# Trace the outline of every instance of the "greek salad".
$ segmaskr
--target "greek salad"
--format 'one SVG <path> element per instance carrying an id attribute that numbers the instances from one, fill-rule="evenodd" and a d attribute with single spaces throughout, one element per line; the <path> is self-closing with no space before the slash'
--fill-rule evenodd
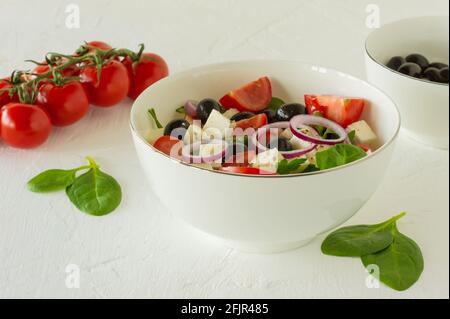
<path id="1" fill-rule="evenodd" d="M 154 148 L 171 157 L 195 166 L 228 173 L 258 175 L 281 175 L 306 173 L 328 169 L 350 163 L 370 155 L 379 145 L 378 138 L 368 123 L 360 117 L 368 103 L 364 98 L 323 95 L 305 95 L 303 102 L 285 101 L 272 95 L 272 87 L 269 77 L 263 77 L 229 92 L 219 99 L 205 98 L 199 101 L 188 100 L 174 112 L 174 119 L 164 125 L 161 124 L 154 108 L 149 109 L 148 113 L 157 128 L 147 131 L 146 139 Z"/>

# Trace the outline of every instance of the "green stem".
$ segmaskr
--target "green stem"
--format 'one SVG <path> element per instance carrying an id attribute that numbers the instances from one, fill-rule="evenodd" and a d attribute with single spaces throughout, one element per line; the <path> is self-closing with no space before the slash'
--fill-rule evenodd
<path id="1" fill-rule="evenodd" d="M 152 108 L 148 110 L 149 115 L 152 117 L 158 129 L 163 128 L 163 126 L 159 121 L 157 117 L 156 112 L 154 108 Z"/>
<path id="2" fill-rule="evenodd" d="M 87 156 L 86 158 L 88 161 L 90 165 L 87 167 L 94 169 L 98 169 L 99 167 L 97 163 L 95 161 L 91 156 Z"/>

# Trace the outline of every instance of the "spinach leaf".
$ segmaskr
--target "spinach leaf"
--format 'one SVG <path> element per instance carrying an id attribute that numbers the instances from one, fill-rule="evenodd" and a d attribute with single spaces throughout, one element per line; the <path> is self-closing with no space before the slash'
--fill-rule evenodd
<path id="1" fill-rule="evenodd" d="M 75 179 L 76 169 L 71 170 L 55 169 L 51 169 L 43 172 L 34 177 L 28 181 L 27 186 L 30 191 L 40 193 L 51 192 L 65 189 L 68 186 L 72 184 Z"/>
<path id="2" fill-rule="evenodd" d="M 281 160 L 278 164 L 277 174 L 284 175 L 293 173 L 299 169 L 301 165 L 305 163 L 307 159 L 303 158 L 297 158 L 290 161 L 286 159 Z"/>
<path id="3" fill-rule="evenodd" d="M 303 173 L 307 173 L 320 171 L 320 169 L 316 167 L 316 166 L 312 164 L 308 164 L 301 172 Z"/>
<path id="4" fill-rule="evenodd" d="M 354 130 L 350 131 L 347 135 L 347 136 L 351 144 L 355 144 L 356 135 L 356 131 Z"/>
<path id="5" fill-rule="evenodd" d="M 159 128 L 163 128 L 163 126 L 160 122 L 157 117 L 156 112 L 154 108 L 152 108 L 148 110 L 148 113 L 150 116 L 154 121 L 158 129 Z"/>
<path id="6" fill-rule="evenodd" d="M 370 265 L 377 265 L 379 268 L 379 280 L 388 286 L 399 291 L 404 291 L 413 285 L 419 278 L 424 268 L 424 260 L 419 246 L 410 238 L 400 233 L 395 225 L 394 225 L 391 230 L 394 242 L 386 248 L 378 252 L 361 257 L 362 263 L 366 268 Z"/>
<path id="7" fill-rule="evenodd" d="M 285 102 L 281 99 L 276 97 L 272 97 L 272 99 L 268 106 L 269 109 L 271 109 L 276 112 Z"/>
<path id="8" fill-rule="evenodd" d="M 111 176 L 101 171 L 97 165 L 92 159 L 88 158 L 91 164 L 91 168 L 85 173 L 76 178 L 72 185 L 66 188 L 66 194 L 74 205 L 80 210 L 91 215 L 100 216 L 108 214 L 118 207 L 121 201 L 122 195 L 121 188 L 117 181 Z"/>
<path id="9" fill-rule="evenodd" d="M 319 169 L 322 170 L 328 169 L 336 167 L 350 163 L 365 157 L 367 154 L 360 148 L 356 146 L 348 144 L 339 144 L 320 152 L 316 152 L 316 162 Z"/>
<path id="10" fill-rule="evenodd" d="M 392 232 L 392 227 L 396 221 L 405 215 L 405 212 L 392 218 L 385 222 L 374 225 L 360 225 L 344 227 L 333 232 L 326 237 L 321 246 L 321 249 L 324 254 L 338 256 L 359 257 L 380 251 L 391 245 L 394 239 Z"/>

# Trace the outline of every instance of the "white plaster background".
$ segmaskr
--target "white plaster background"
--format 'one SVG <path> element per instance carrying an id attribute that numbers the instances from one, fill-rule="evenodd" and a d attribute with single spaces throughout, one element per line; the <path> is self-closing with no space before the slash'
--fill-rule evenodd
<path id="1" fill-rule="evenodd" d="M 228 298 L 303 298 L 307 297 L 356 298 L 422 298 L 449 297 L 449 153 L 416 144 L 401 134 L 392 164 L 381 186 L 368 203 L 349 223 L 370 223 L 383 220 L 403 210 L 410 212 L 400 223 L 401 230 L 415 239 L 423 249 L 426 265 L 420 281 L 408 291 L 401 293 L 384 288 L 368 289 L 365 285 L 366 274 L 358 260 L 323 256 L 319 249 L 322 237 L 301 249 L 277 255 L 253 255 L 236 252 L 177 221 L 161 207 L 142 176 L 133 148 L 128 126 L 130 102 L 126 101 L 110 110 L 92 109 L 86 118 L 69 128 L 56 129 L 44 147 L 29 151 L 11 149 L 0 143 L 0 297 L 51 297 L 76 298 L 133 297 Z M 448 0 L 339 0 L 281 0 L 277 1 L 197 0 L 170 1 L 164 0 L 136 1 L 77 0 L 70 1 L 0 0 L 0 74 L 7 75 L 13 68 L 25 68 L 24 59 L 38 59 L 47 51 L 71 52 L 82 40 L 102 39 L 120 47 L 135 47 L 143 41 L 149 50 L 164 55 L 171 67 L 172 73 L 199 64 L 238 59 L 261 58 L 295 59 L 333 67 L 364 78 L 363 44 L 369 30 L 365 25 L 367 3 L 380 5 L 382 23 L 412 16 L 448 13 Z M 94 218 L 81 213 L 71 206 L 63 193 L 42 196 L 30 193 L 25 188 L 26 180 L 45 168 L 78 166 L 88 154 L 97 159 L 104 169 L 119 179 L 124 191 L 123 203 L 117 211 L 103 218 Z M 65 27 L 65 6 L 70 3 L 79 4 L 81 11 L 81 29 L 69 30 Z M 65 267 L 71 262 L 81 266 L 81 285 L 79 289 L 67 289 Z"/>

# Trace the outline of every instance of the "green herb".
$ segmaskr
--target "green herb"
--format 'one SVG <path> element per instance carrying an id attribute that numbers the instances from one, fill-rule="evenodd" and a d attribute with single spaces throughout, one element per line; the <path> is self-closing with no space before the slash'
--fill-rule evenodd
<path id="1" fill-rule="evenodd" d="M 338 256 L 359 257 L 380 251 L 388 247 L 393 241 L 393 236 L 391 230 L 396 221 L 405 215 L 405 212 L 392 218 L 385 222 L 374 225 L 360 225 L 344 227 L 337 230 L 328 235 L 322 244 L 321 249 L 324 254 Z"/>
<path id="2" fill-rule="evenodd" d="M 163 128 L 163 126 L 159 121 L 157 117 L 156 112 L 154 108 L 152 108 L 148 110 L 148 113 L 150 116 L 154 121 L 158 129 L 159 128 Z"/>
<path id="3" fill-rule="evenodd" d="M 375 253 L 364 256 L 361 259 L 363 264 L 366 268 L 371 265 L 376 265 L 379 269 L 379 280 L 393 289 L 400 291 L 404 291 L 413 285 L 419 278 L 424 268 L 424 260 L 419 246 L 410 238 L 400 233 L 395 224 L 391 229 L 394 242 L 385 249 Z"/>
<path id="4" fill-rule="evenodd" d="M 121 187 L 114 178 L 109 175 L 102 172 L 96 162 L 92 158 L 88 157 L 89 165 L 82 166 L 71 170 L 53 169 L 42 172 L 30 180 L 27 184 L 29 190 L 35 192 L 50 192 L 65 189 L 68 197 L 77 208 L 86 213 L 97 216 L 105 215 L 113 211 L 120 204 L 122 196 Z M 77 177 L 77 172 L 83 170 L 88 170 Z"/>
<path id="5" fill-rule="evenodd" d="M 105 215 L 113 211 L 120 204 L 122 195 L 120 186 L 114 178 L 100 170 L 97 164 L 90 157 L 88 159 L 92 167 L 85 173 L 76 178 L 73 184 L 66 188 L 66 193 L 74 205 L 80 210 L 89 214 L 97 216 Z"/>
<path id="6" fill-rule="evenodd" d="M 319 169 L 322 170 L 328 169 L 336 167 L 350 163 L 365 157 L 367 154 L 360 148 L 356 146 L 348 144 L 338 144 L 323 151 L 321 151 L 316 153 L 316 162 Z"/>
<path id="7" fill-rule="evenodd" d="M 281 99 L 276 97 L 272 97 L 272 99 L 268 106 L 268 108 L 274 110 L 272 111 L 277 111 L 281 106 L 285 104 L 285 102 Z"/>
<path id="8" fill-rule="evenodd" d="M 385 222 L 374 225 L 360 225 L 341 228 L 328 235 L 322 244 L 321 248 L 323 253 L 328 255 L 354 257 L 360 257 L 363 264 L 366 268 L 375 264 L 379 269 L 379 280 L 388 286 L 396 290 L 402 291 L 407 289 L 413 285 L 419 278 L 424 268 L 424 260 L 419 246 L 411 239 L 399 232 L 397 226 L 397 221 L 406 214 L 402 213 Z"/>
<path id="9" fill-rule="evenodd" d="M 312 164 L 308 164 L 301 172 L 303 173 L 307 173 L 320 171 L 320 169 L 316 166 Z"/>
<path id="10" fill-rule="evenodd" d="M 357 131 L 354 130 L 350 131 L 347 135 L 349 140 L 351 144 L 355 144 L 356 132 Z"/>
<path id="11" fill-rule="evenodd" d="M 181 106 L 177 108 L 176 111 L 178 113 L 182 114 L 186 114 L 185 107 L 183 106 Z"/>
<path id="12" fill-rule="evenodd" d="M 290 161 L 284 159 L 279 162 L 278 165 L 277 173 L 281 175 L 291 174 L 294 173 L 298 170 L 299 170 L 300 166 L 306 162 L 306 158 L 298 158 Z"/>

